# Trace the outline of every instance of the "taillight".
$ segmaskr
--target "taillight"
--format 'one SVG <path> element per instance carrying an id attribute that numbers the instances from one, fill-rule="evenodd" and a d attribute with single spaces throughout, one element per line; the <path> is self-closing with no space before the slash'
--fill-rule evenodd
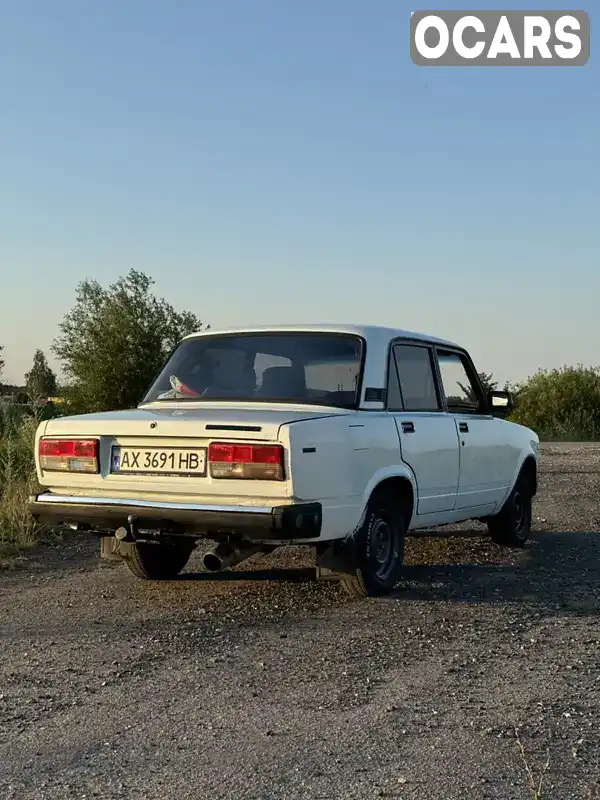
<path id="1" fill-rule="evenodd" d="M 97 439 L 66 439 L 42 438 L 39 443 L 39 454 L 40 466 L 43 471 L 98 473 L 99 467 L 98 455 L 99 443 Z"/>
<path id="2" fill-rule="evenodd" d="M 211 478 L 227 478 L 269 480 L 284 480 L 284 468 L 283 447 L 279 445 L 269 445 L 239 444 L 214 442 L 209 445 L 208 456 Z"/>

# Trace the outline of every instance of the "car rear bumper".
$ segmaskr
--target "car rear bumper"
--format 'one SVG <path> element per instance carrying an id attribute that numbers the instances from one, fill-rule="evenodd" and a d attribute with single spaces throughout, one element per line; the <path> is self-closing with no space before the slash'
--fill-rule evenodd
<path id="1" fill-rule="evenodd" d="M 82 527 L 100 532 L 116 530 L 120 526 L 134 525 L 138 529 L 161 530 L 190 535 L 225 534 L 237 534 L 249 539 L 278 541 L 316 539 L 320 536 L 322 524 L 322 508 L 320 503 L 301 503 L 273 506 L 229 506 L 182 503 L 160 503 L 143 500 L 134 501 L 122 498 L 84 497 L 44 493 L 30 498 L 29 508 L 32 515 L 42 524 L 76 524 Z"/>

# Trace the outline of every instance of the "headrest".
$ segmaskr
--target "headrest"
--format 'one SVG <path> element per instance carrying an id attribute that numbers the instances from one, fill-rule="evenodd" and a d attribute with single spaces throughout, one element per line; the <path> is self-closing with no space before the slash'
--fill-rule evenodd
<path id="1" fill-rule="evenodd" d="M 297 368 L 290 366 L 275 366 L 264 370 L 259 394 L 263 396 L 270 396 L 285 399 L 299 397 L 303 396 L 306 392 L 306 385 L 304 371 L 302 368 Z"/>

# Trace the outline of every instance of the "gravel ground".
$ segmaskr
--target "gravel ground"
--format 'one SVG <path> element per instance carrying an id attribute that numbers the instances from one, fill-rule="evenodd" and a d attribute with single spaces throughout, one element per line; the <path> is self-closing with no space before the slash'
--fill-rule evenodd
<path id="1" fill-rule="evenodd" d="M 312 582 L 304 553 L 289 551 L 251 561 L 217 579 L 202 572 L 196 557 L 180 580 L 157 586 L 138 581 L 123 566 L 98 561 L 96 543 L 80 536 L 34 554 L 20 571 L 0 573 L 0 797 L 6 800 L 81 798 L 180 800 L 204 798 L 311 798 L 315 800 L 383 797 L 400 799 L 535 798 L 528 769 L 536 785 L 547 764 L 540 798 L 600 798 L 600 590 L 599 447 L 544 446 L 534 536 L 525 551 L 506 552 L 489 543 L 477 529 L 464 530 L 465 538 L 410 539 L 404 583 L 393 598 L 360 602 L 349 600 L 337 584 Z"/>

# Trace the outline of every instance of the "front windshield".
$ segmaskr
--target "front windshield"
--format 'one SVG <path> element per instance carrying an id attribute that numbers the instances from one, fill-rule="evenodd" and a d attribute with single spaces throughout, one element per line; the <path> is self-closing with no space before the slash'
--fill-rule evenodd
<path id="1" fill-rule="evenodd" d="M 353 408 L 357 406 L 363 354 L 363 341 L 360 337 L 344 334 L 273 333 L 269 334 L 223 334 L 185 339 L 173 354 L 142 403 L 179 400 L 202 401 L 218 400 L 264 402 L 295 402 Z"/>

